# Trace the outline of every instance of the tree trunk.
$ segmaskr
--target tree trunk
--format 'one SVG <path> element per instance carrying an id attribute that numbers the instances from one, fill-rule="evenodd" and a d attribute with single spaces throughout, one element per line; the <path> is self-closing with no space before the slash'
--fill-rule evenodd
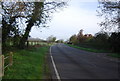
<path id="1" fill-rule="evenodd" d="M 7 39 L 10 33 L 10 31 L 12 27 L 12 26 L 7 24 L 7 23 L 3 18 L 2 21 L 2 48 L 3 54 L 5 50 L 7 45 L 6 44 Z"/>
<path id="2" fill-rule="evenodd" d="M 19 46 L 19 48 L 24 49 L 25 47 L 25 41 L 26 43 L 30 32 L 32 28 L 32 27 L 37 20 L 39 16 L 42 16 L 40 15 L 42 11 L 41 8 L 43 7 L 43 3 L 39 2 L 35 2 L 35 7 L 33 11 L 33 14 L 31 18 L 28 22 L 28 24 L 24 34 L 20 41 Z"/>
<path id="3" fill-rule="evenodd" d="M 24 49 L 25 47 L 25 41 L 26 43 L 29 36 L 29 34 L 33 25 L 34 25 L 34 23 L 31 19 L 28 24 L 24 34 L 20 41 L 19 46 L 20 49 Z"/>

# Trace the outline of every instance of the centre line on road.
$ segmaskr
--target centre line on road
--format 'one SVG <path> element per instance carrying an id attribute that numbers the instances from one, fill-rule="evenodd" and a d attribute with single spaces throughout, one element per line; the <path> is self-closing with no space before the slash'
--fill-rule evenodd
<path id="1" fill-rule="evenodd" d="M 61 81 L 59 74 L 54 61 L 51 51 L 51 49 L 52 45 L 50 48 L 50 55 L 54 69 L 56 76 L 58 80 L 59 81 Z"/>

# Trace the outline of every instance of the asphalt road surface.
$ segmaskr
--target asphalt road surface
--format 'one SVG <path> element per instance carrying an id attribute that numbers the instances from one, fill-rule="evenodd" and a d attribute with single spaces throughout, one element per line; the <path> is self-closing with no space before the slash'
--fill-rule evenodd
<path id="1" fill-rule="evenodd" d="M 85 51 L 70 47 L 64 44 L 57 44 L 53 46 L 50 49 L 50 55 L 51 55 L 54 62 L 54 65 L 51 60 L 51 64 L 52 78 L 55 79 L 59 79 L 57 78 L 64 79 L 118 79 L 120 77 L 119 74 L 119 61 L 116 61 L 105 58 L 98 56 L 98 54 L 90 52 Z M 56 70 L 57 72 L 59 74 L 56 74 Z"/>

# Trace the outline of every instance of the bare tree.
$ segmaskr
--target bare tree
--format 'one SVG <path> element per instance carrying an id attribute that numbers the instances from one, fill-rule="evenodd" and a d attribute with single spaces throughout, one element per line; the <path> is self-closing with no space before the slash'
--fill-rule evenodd
<path id="1" fill-rule="evenodd" d="M 100 24 L 101 27 L 102 25 L 103 29 L 111 31 L 110 30 L 114 31 L 113 30 L 116 32 L 120 32 L 120 1 L 112 1 L 102 0 L 104 1 L 99 1 L 98 11 L 96 12 L 98 12 L 98 16 L 102 17 L 104 19 Z"/>

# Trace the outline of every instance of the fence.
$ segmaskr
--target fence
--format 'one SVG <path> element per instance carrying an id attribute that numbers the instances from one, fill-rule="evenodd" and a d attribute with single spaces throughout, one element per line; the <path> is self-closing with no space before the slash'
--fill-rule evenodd
<path id="1" fill-rule="evenodd" d="M 7 67 L 12 66 L 13 62 L 13 53 L 11 52 L 5 57 L 3 54 L 2 57 L 2 65 L 1 63 L 2 67 L 2 76 L 4 76 L 4 71 Z M 8 62 L 7 63 L 7 61 L 8 61 Z"/>

